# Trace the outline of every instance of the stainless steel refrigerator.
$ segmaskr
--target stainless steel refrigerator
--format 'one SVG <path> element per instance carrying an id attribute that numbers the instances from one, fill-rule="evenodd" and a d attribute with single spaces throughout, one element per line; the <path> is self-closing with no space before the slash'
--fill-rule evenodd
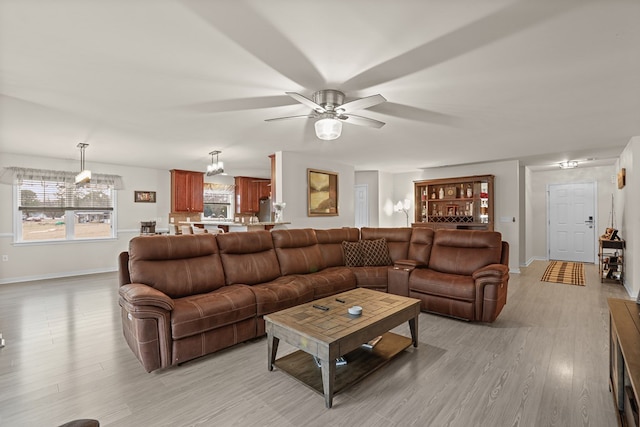
<path id="1" fill-rule="evenodd" d="M 264 198 L 259 200 L 259 210 L 258 217 L 260 222 L 273 222 L 272 215 L 272 204 L 270 198 Z"/>

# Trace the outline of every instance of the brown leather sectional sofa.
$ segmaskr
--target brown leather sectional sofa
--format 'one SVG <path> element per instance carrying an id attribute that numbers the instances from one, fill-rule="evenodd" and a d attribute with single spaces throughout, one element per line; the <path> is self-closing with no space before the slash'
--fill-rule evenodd
<path id="1" fill-rule="evenodd" d="M 130 240 L 129 251 L 119 255 L 119 295 L 124 335 L 131 349 L 148 372 L 182 363 L 265 334 L 263 315 L 357 287 L 364 287 L 421 299 L 423 310 L 472 321 L 493 322 L 506 302 L 508 279 L 508 245 L 497 232 L 461 230 L 433 230 L 424 228 L 341 228 L 328 230 L 298 229 L 237 233 L 172 236 L 140 236 Z M 385 248 L 385 259 L 369 262 L 364 254 L 365 266 L 345 259 L 346 245 L 359 251 L 361 241 Z"/>

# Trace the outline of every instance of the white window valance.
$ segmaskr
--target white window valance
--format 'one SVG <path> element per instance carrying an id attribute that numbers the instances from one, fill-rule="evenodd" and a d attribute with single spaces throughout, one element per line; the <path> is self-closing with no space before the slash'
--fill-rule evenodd
<path id="1" fill-rule="evenodd" d="M 204 183 L 204 190 L 206 191 L 210 191 L 215 192 L 221 194 L 228 194 L 233 195 L 235 191 L 235 185 L 231 184 L 209 183 Z"/>
<path id="2" fill-rule="evenodd" d="M 15 184 L 19 185 L 26 180 L 32 180 L 55 181 L 73 184 L 75 181 L 76 172 L 50 170 L 15 167 L 4 167 L 0 176 L 0 183 L 13 185 Z M 120 190 L 124 189 L 124 183 L 122 177 L 117 175 L 92 173 L 91 180 L 92 184 L 111 186 L 114 190 Z"/>

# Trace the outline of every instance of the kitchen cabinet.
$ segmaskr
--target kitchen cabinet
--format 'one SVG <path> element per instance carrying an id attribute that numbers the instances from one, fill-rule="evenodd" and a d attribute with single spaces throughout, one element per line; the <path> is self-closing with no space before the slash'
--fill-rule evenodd
<path id="1" fill-rule="evenodd" d="M 200 172 L 173 169 L 171 171 L 171 208 L 172 212 L 203 212 L 204 174 Z"/>
<path id="2" fill-rule="evenodd" d="M 271 192 L 271 181 L 268 179 L 249 177 L 235 177 L 236 214 L 250 213 L 257 214 L 259 211 L 259 199 L 270 198 Z"/>
<path id="3" fill-rule="evenodd" d="M 415 199 L 415 218 L 414 227 L 418 226 L 429 227 L 434 229 L 441 228 L 473 229 L 494 231 L 494 216 L 493 212 L 494 200 L 494 175 L 482 175 L 478 176 L 459 177 L 444 179 L 414 181 Z"/>

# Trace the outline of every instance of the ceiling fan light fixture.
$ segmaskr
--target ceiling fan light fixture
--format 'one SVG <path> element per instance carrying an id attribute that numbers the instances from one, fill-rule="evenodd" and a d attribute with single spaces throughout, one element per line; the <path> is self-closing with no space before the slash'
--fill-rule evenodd
<path id="1" fill-rule="evenodd" d="M 213 150 L 215 151 L 210 152 L 211 158 L 211 164 L 207 165 L 207 169 L 206 174 L 208 176 L 212 176 L 220 174 L 224 174 L 224 165 L 222 161 L 220 161 L 218 157 L 221 151 L 217 150 Z M 213 157 L 215 154 L 215 162 Z"/>
<path id="2" fill-rule="evenodd" d="M 342 121 L 330 116 L 321 118 L 315 122 L 315 129 L 316 135 L 319 139 L 324 140 L 335 140 L 341 136 L 342 126 Z"/>

